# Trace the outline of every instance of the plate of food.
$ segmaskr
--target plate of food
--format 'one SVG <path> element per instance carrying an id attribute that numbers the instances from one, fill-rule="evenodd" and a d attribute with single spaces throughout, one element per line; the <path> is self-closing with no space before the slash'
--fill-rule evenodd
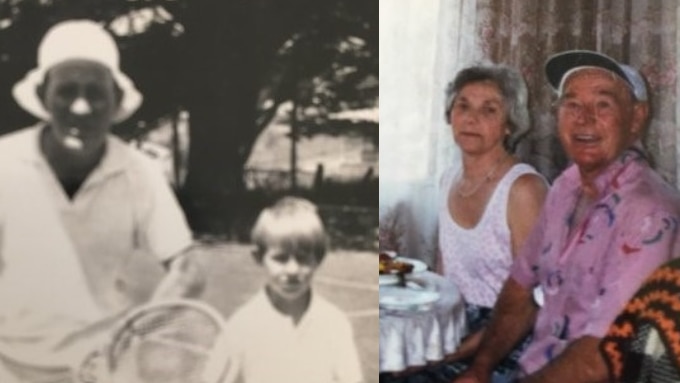
<path id="1" fill-rule="evenodd" d="M 419 273 L 427 270 L 427 265 L 422 261 L 415 259 L 397 256 L 396 252 L 388 252 L 387 251 L 379 253 L 379 284 L 382 285 L 398 283 L 400 274 L 403 275 Z"/>
<path id="2" fill-rule="evenodd" d="M 379 303 L 380 307 L 391 310 L 428 310 L 440 297 L 440 292 L 422 288 L 414 288 L 409 285 L 406 287 L 387 286 L 380 288 Z"/>

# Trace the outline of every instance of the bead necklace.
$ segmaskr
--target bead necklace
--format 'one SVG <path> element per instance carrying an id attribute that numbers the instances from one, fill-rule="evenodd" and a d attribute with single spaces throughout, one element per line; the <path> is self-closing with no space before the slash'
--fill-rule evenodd
<path id="1" fill-rule="evenodd" d="M 460 185 L 456 189 L 456 193 L 459 197 L 464 198 L 468 198 L 475 194 L 483 185 L 492 179 L 495 175 L 501 164 L 505 162 L 506 158 L 510 155 L 506 153 L 505 155 L 500 158 L 492 169 L 483 177 L 479 183 L 472 187 L 469 191 L 465 192 L 462 191 Z"/>

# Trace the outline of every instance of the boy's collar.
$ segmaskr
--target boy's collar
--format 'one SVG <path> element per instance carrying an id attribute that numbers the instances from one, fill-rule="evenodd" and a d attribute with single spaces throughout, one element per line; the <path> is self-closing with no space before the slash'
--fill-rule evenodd
<path id="1" fill-rule="evenodd" d="M 282 298 L 271 290 L 269 286 L 265 286 L 264 293 L 268 301 L 277 312 L 284 316 L 289 317 L 292 319 L 295 325 L 299 324 L 311 306 L 313 295 L 310 287 L 306 293 L 292 301 Z"/>

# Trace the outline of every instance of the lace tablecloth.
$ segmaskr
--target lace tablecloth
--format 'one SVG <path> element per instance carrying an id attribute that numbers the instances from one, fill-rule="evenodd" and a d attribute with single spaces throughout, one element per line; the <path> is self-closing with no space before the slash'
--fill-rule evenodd
<path id="1" fill-rule="evenodd" d="M 409 367 L 425 365 L 429 362 L 441 360 L 444 356 L 453 352 L 459 344 L 466 331 L 465 322 L 465 313 L 463 301 L 455 285 L 441 276 L 428 271 L 417 275 L 412 279 L 424 281 L 428 286 L 433 286 L 440 294 L 440 299 L 429 308 L 418 310 L 396 310 L 380 308 L 380 337 L 379 368 L 380 372 L 392 372 L 401 371 Z"/>

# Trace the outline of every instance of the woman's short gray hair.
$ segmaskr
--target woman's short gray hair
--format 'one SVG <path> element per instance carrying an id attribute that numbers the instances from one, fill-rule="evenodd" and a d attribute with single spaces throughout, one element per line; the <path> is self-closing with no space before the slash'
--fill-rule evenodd
<path id="1" fill-rule="evenodd" d="M 453 103 L 461 89 L 468 84 L 483 81 L 490 81 L 497 85 L 503 97 L 511 133 L 504 140 L 505 149 L 513 153 L 517 144 L 529 131 L 531 127 L 528 106 L 528 92 L 526 84 L 522 76 L 517 70 L 505 65 L 495 65 L 484 64 L 469 67 L 459 71 L 453 81 L 446 88 L 445 121 L 450 124 L 450 115 Z"/>

